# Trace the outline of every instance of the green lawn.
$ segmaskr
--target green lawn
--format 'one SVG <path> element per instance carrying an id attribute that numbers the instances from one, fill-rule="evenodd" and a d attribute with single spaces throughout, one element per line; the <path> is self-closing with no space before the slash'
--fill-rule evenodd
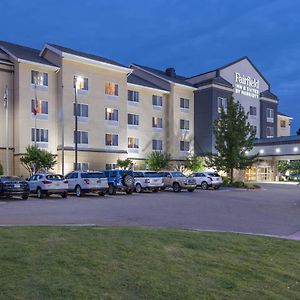
<path id="1" fill-rule="evenodd" d="M 205 299 L 300 299 L 300 242 L 270 238 L 247 236 L 233 234 L 205 233 L 176 230 L 102 227 L 15 227 L 11 228 L 0 228 L 0 299 Z"/>

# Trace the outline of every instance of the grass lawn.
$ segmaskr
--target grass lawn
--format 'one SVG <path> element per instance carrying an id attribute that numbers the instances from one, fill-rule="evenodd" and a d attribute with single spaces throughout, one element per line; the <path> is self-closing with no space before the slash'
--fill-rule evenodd
<path id="1" fill-rule="evenodd" d="M 161 229 L 101 227 L 14 227 L 10 228 L 0 228 L 0 299 L 205 299 L 300 299 L 300 242 L 270 238 L 247 236 L 232 234 L 207 233 Z"/>

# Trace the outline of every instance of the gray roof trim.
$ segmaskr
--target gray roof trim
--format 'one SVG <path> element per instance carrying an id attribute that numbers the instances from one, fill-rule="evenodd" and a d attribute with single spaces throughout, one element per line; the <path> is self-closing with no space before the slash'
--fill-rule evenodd
<path id="1" fill-rule="evenodd" d="M 294 118 L 290 116 L 282 113 L 281 112 L 277 112 L 277 116 L 278 115 L 289 118 L 289 119 L 293 119 Z"/>
<path id="2" fill-rule="evenodd" d="M 285 144 L 290 144 L 299 143 L 300 145 L 300 136 L 296 135 L 292 136 L 286 136 L 271 138 L 258 139 L 254 141 L 254 146 L 263 146 L 261 145 L 267 146 Z"/>

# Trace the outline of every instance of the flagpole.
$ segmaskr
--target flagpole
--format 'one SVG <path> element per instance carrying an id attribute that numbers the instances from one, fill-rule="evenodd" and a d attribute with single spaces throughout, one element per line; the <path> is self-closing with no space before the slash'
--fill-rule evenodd
<path id="1" fill-rule="evenodd" d="M 9 173 L 9 122 L 8 115 L 8 101 L 9 95 L 8 91 L 8 87 L 6 84 L 5 106 L 6 110 L 6 174 L 8 177 Z"/>

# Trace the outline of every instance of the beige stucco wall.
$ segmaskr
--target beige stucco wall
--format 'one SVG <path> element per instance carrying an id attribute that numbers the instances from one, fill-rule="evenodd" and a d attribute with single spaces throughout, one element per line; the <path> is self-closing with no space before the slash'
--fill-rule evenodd
<path id="1" fill-rule="evenodd" d="M 290 136 L 291 126 L 291 121 L 293 121 L 289 118 L 281 115 L 278 115 L 277 118 L 277 135 L 278 137 L 283 136 Z M 281 127 L 281 120 L 284 120 L 286 123 L 286 127 L 284 128 Z"/>

